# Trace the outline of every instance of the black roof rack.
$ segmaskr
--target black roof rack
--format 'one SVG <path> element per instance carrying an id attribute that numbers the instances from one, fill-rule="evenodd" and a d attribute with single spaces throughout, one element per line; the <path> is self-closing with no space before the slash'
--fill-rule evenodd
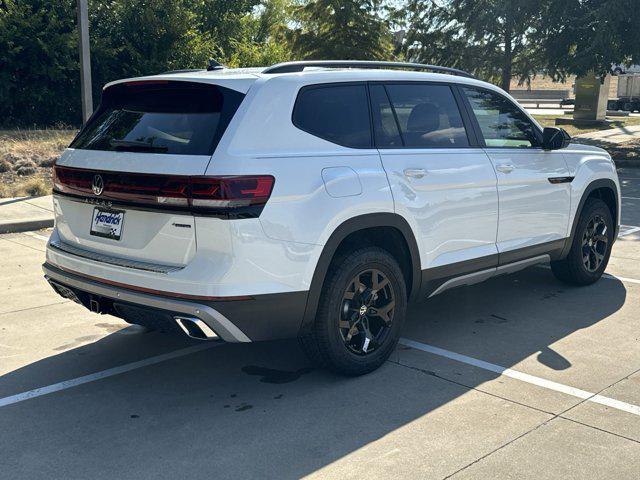
<path id="1" fill-rule="evenodd" d="M 185 73 L 198 72 L 205 71 L 202 69 L 182 69 L 178 70 L 174 70 L 168 71 L 162 73 L 163 75 L 170 74 Z"/>
<path id="2" fill-rule="evenodd" d="M 309 67 L 338 68 L 384 69 L 387 68 L 399 68 L 419 70 L 426 70 L 438 73 L 442 73 L 456 75 L 471 78 L 476 78 L 467 72 L 455 68 L 423 64 L 406 62 L 368 61 L 346 60 L 325 60 L 321 61 L 297 61 L 280 63 L 266 68 L 261 72 L 265 74 L 288 73 L 300 72 Z"/>

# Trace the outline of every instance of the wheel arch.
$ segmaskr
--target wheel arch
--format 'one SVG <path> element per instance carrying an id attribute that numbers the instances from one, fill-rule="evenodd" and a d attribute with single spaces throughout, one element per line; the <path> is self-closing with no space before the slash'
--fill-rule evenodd
<path id="1" fill-rule="evenodd" d="M 575 234 L 580 215 L 588 198 L 598 198 L 604 201 L 610 209 L 615 226 L 614 241 L 617 237 L 619 228 L 619 221 L 620 201 L 616 184 L 612 179 L 606 178 L 595 180 L 588 184 L 584 190 L 581 197 L 572 222 L 570 234 L 561 255 L 562 259 L 566 256 L 571 248 Z"/>
<path id="2" fill-rule="evenodd" d="M 353 217 L 345 221 L 337 227 L 326 242 L 315 268 L 312 278 L 304 314 L 300 328 L 302 334 L 311 327 L 315 318 L 323 285 L 331 263 L 343 247 L 348 247 L 350 239 L 354 239 L 358 235 L 363 235 L 377 231 L 384 232 L 395 231 L 405 245 L 408 265 L 404 265 L 403 271 L 408 274 L 409 300 L 418 297 L 421 285 L 421 261 L 417 242 L 409 223 L 400 215 L 393 213 L 374 213 Z M 390 250 L 379 244 L 379 236 L 372 235 L 368 244 L 378 246 Z M 403 261 L 400 257 L 401 269 Z"/>

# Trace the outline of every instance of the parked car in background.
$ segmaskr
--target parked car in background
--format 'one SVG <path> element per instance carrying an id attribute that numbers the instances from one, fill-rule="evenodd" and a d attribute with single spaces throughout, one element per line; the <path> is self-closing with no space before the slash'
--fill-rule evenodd
<path id="1" fill-rule="evenodd" d="M 622 64 L 613 64 L 611 68 L 611 73 L 615 75 L 619 75 L 629 73 L 640 73 L 640 65 L 635 64 L 629 66 Z"/>
<path id="2" fill-rule="evenodd" d="M 611 99 L 608 102 L 607 106 L 608 110 L 618 110 L 631 112 L 640 111 L 640 74 L 622 74 L 617 77 L 617 98 Z"/>
<path id="3" fill-rule="evenodd" d="M 620 221 L 620 188 L 614 164 L 604 149 L 571 143 L 568 134 L 559 128 L 543 128 L 504 91 L 458 70 L 431 66 L 377 62 L 330 61 L 286 63 L 259 69 L 192 71 L 116 81 L 105 86 L 100 106 L 55 165 L 54 186 L 55 227 L 48 244 L 44 272 L 54 290 L 95 312 L 115 315 L 131 323 L 180 332 L 195 338 L 244 342 L 298 337 L 307 354 L 317 363 L 344 374 L 357 375 L 372 371 L 387 359 L 398 342 L 408 303 L 548 261 L 556 277 L 577 286 L 595 283 L 605 270 Z"/>

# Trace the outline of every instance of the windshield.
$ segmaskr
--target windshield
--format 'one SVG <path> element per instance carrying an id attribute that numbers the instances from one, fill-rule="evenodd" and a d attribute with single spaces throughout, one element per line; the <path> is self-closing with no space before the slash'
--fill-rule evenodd
<path id="1" fill-rule="evenodd" d="M 227 88 L 206 84 L 183 82 L 159 81 L 152 80 L 119 84 L 109 88 L 103 93 L 102 104 L 69 147 L 79 149 L 115 151 L 126 151 L 194 155 L 211 155 L 243 98 L 243 94 Z"/>

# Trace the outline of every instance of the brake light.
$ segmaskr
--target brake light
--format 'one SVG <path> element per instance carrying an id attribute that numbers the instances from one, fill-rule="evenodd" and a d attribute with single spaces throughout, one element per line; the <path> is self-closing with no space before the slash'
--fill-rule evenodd
<path id="1" fill-rule="evenodd" d="M 141 80 L 139 81 L 134 81 L 124 82 L 124 85 L 128 87 L 133 86 L 148 85 L 163 84 L 167 84 L 170 82 L 166 80 Z"/>
<path id="2" fill-rule="evenodd" d="M 270 196 L 274 182 L 274 176 L 238 176 L 234 177 L 192 177 L 191 192 L 192 207 L 235 208 L 253 205 L 264 205 Z"/>
<path id="3" fill-rule="evenodd" d="M 241 210 L 247 207 L 263 207 L 270 197 L 275 181 L 274 176 L 268 175 L 202 177 L 198 176 L 175 176 L 129 173 L 103 172 L 65 167 L 54 165 L 54 188 L 57 192 L 94 198 L 98 200 L 110 201 L 143 206 L 184 208 L 196 211 L 224 211 Z M 93 189 L 96 181 L 104 187 L 99 194 Z"/>

